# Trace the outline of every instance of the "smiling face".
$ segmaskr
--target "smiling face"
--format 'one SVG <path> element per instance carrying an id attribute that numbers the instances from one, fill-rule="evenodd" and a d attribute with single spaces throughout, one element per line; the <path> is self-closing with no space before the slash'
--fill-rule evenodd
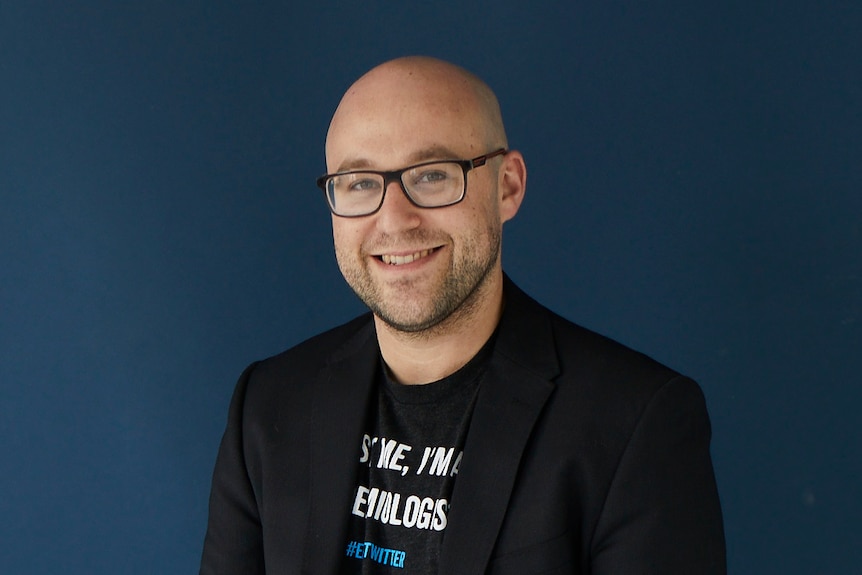
<path id="1" fill-rule="evenodd" d="M 354 218 L 332 217 L 336 257 L 341 271 L 349 285 L 382 322 L 398 331 L 416 333 L 440 328 L 474 313 L 485 295 L 501 286 L 500 254 L 502 223 L 515 213 L 500 196 L 501 164 L 507 160 L 496 158 L 468 173 L 466 198 L 459 204 L 426 210 L 411 204 L 397 183 L 390 183 L 381 209 L 372 215 Z M 506 146 L 496 102 L 477 80 L 458 68 L 430 59 L 405 59 L 384 64 L 365 75 L 346 93 L 332 120 L 326 143 L 327 166 L 330 173 L 356 169 L 393 170 L 429 160 L 470 159 Z"/>

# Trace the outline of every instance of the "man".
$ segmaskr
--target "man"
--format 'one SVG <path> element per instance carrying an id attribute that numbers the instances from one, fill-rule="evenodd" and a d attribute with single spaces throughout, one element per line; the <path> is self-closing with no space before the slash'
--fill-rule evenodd
<path id="1" fill-rule="evenodd" d="M 373 312 L 248 368 L 237 385 L 214 474 L 201 574 L 363 573 L 456 574 L 696 574 L 725 572 L 723 528 L 709 451 L 710 427 L 702 395 L 695 383 L 646 357 L 558 317 L 526 296 L 503 273 L 500 259 L 502 224 L 516 215 L 525 193 L 526 171 L 522 155 L 508 148 L 497 99 L 481 80 L 452 64 L 413 56 L 388 62 L 368 72 L 346 92 L 333 117 L 326 140 L 327 175 L 318 180 L 330 206 L 336 257 L 344 278 Z"/>

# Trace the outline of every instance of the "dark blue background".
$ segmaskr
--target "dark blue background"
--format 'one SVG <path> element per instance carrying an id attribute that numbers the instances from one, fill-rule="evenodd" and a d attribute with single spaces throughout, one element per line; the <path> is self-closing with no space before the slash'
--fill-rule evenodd
<path id="1" fill-rule="evenodd" d="M 344 89 L 367 68 L 396 55 L 425 53 L 453 60 L 483 75 L 500 96 L 512 145 L 525 153 L 529 170 L 528 197 L 505 237 L 505 268 L 527 291 L 560 313 L 633 346 L 699 379 L 707 396 L 714 427 L 713 452 L 726 520 L 730 569 L 736 573 L 858 573 L 862 568 L 862 391 L 862 43 L 862 4 L 854 2 L 457 2 L 366 1 L 361 3 L 263 2 L 11 2 L 0 6 L 0 574 L 178 574 L 196 571 L 205 527 L 210 474 L 235 378 L 248 362 L 279 351 L 362 310 L 339 276 L 332 254 L 328 212 L 312 180 L 323 171 L 323 139 L 330 115 Z"/>

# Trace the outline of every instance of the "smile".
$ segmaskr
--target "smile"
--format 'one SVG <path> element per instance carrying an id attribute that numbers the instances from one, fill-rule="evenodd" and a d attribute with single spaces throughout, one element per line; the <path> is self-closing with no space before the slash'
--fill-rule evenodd
<path id="1" fill-rule="evenodd" d="M 422 258 L 426 257 L 435 251 L 435 249 L 431 249 L 423 250 L 405 255 L 398 255 L 384 254 L 378 257 L 385 263 L 391 265 L 402 265 L 411 263 Z"/>

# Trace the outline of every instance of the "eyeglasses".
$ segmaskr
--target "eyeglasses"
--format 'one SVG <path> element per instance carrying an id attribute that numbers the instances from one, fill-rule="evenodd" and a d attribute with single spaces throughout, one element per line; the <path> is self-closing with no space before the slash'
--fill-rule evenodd
<path id="1" fill-rule="evenodd" d="M 453 205 L 463 200 L 466 194 L 467 172 L 484 165 L 492 158 L 507 153 L 506 149 L 502 148 L 493 152 L 468 160 L 446 160 L 425 162 L 394 171 L 375 171 L 371 170 L 349 171 L 324 175 L 317 179 L 316 183 L 324 192 L 330 209 L 333 214 L 344 217 L 358 217 L 373 214 L 381 208 L 388 185 L 396 180 L 410 202 L 420 208 L 435 208 Z"/>

